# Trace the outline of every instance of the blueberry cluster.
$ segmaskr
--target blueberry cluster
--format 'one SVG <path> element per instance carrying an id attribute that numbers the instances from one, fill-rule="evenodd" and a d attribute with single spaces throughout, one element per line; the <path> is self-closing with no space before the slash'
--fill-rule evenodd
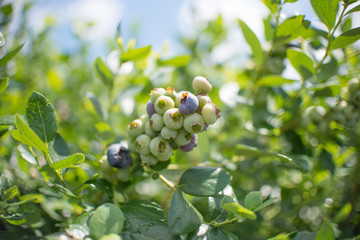
<path id="1" fill-rule="evenodd" d="M 128 133 L 130 140 L 129 146 L 131 151 L 136 151 L 140 156 L 141 161 L 145 164 L 154 165 L 161 161 L 168 161 L 176 148 L 186 152 L 192 151 L 197 144 L 197 133 L 205 131 L 210 124 L 214 124 L 219 117 L 219 110 L 207 94 L 212 90 L 212 85 L 206 78 L 199 76 L 194 78 L 192 84 L 196 94 L 186 91 L 177 92 L 172 88 L 168 87 L 166 90 L 162 88 L 156 88 L 150 92 L 151 97 L 147 104 L 147 114 L 135 120 L 128 125 Z"/>

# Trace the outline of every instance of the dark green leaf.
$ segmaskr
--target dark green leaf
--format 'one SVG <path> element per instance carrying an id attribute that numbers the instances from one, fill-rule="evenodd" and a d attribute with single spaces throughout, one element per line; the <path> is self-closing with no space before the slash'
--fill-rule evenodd
<path id="1" fill-rule="evenodd" d="M 257 219 L 256 218 L 256 216 L 254 212 L 244 207 L 240 204 L 234 202 L 232 203 L 223 203 L 222 206 L 227 212 L 232 213 L 238 216 L 243 218 L 247 218 L 253 220 Z"/>
<path id="2" fill-rule="evenodd" d="M 59 170 L 62 169 L 73 167 L 78 167 L 73 164 L 78 164 L 84 161 L 85 160 L 85 156 L 81 153 L 77 153 L 67 157 L 67 158 L 54 163 L 51 165 L 50 166 L 51 168 Z"/>
<path id="3" fill-rule="evenodd" d="M 170 205 L 168 216 L 168 226 L 172 234 L 182 234 L 191 232 L 198 228 L 201 224 L 203 220 L 202 215 L 198 211 L 190 202 L 185 196 L 185 194 L 180 190 L 176 190 L 173 195 Z"/>
<path id="4" fill-rule="evenodd" d="M 253 191 L 255 192 L 251 192 L 246 195 L 244 203 L 245 207 L 253 211 L 262 204 L 262 193 L 259 191 Z"/>
<path id="5" fill-rule="evenodd" d="M 185 193 L 196 196 L 211 196 L 216 194 L 225 188 L 229 184 L 231 176 L 227 172 L 220 168 L 206 167 L 202 167 L 198 166 L 189 169 L 183 173 L 181 177 L 179 182 L 179 186 Z"/>
<path id="6" fill-rule="evenodd" d="M 151 45 L 144 47 L 135 49 L 131 49 L 126 52 L 122 53 L 121 56 L 121 60 L 124 61 L 131 61 L 140 60 L 146 58 L 151 52 Z"/>
<path id="7" fill-rule="evenodd" d="M 343 48 L 359 40 L 360 38 L 360 27 L 349 30 L 343 33 L 332 41 L 330 49 L 332 50 L 340 48 Z"/>
<path id="8" fill-rule="evenodd" d="M 315 240 L 334 240 L 335 238 L 334 230 L 333 229 L 330 222 L 326 220 L 322 223 L 322 224 L 319 231 L 318 232 L 316 236 Z"/>
<path id="9" fill-rule="evenodd" d="M 166 59 L 159 59 L 158 62 L 159 65 L 170 65 L 176 67 L 181 67 L 185 66 L 190 62 L 191 58 L 191 56 L 189 55 L 181 55 L 183 56 L 178 56 L 170 59 L 164 60 Z"/>
<path id="10" fill-rule="evenodd" d="M 94 93 L 90 92 L 89 91 L 86 95 L 90 100 L 95 110 L 104 121 L 107 117 L 107 115 L 103 106 L 95 95 Z"/>
<path id="11" fill-rule="evenodd" d="M 260 205 L 254 209 L 254 212 L 256 212 L 262 209 L 271 205 L 276 199 L 277 198 L 272 198 L 270 199 L 269 199 L 264 202 Z"/>
<path id="12" fill-rule="evenodd" d="M 123 212 L 119 208 L 114 205 L 110 203 L 105 203 L 97 208 L 91 217 L 89 223 L 89 227 L 91 235 L 94 239 L 100 239 L 102 236 L 110 234 L 119 234 L 124 226 L 124 220 L 125 220 Z"/>
<path id="13" fill-rule="evenodd" d="M 111 72 L 107 66 L 99 56 L 95 61 L 93 66 L 96 77 L 103 82 L 106 87 L 110 90 L 113 88 L 114 81 L 114 77 L 112 72 Z"/>
<path id="14" fill-rule="evenodd" d="M 257 148 L 245 145 L 239 144 L 237 144 L 235 149 L 236 153 L 240 155 L 255 157 L 276 157 L 282 159 L 280 160 L 288 161 L 292 161 L 292 159 L 284 155 L 275 153 L 268 152 Z"/>
<path id="15" fill-rule="evenodd" d="M 329 0 L 310 0 L 312 7 L 314 11 L 318 17 L 320 21 L 324 23 L 327 27 L 329 31 L 332 29 L 335 23 L 336 17 L 336 13 L 334 8 L 332 4 Z"/>
<path id="16" fill-rule="evenodd" d="M 313 63 L 312 59 L 302 52 L 294 49 L 287 49 L 286 54 L 290 62 L 297 72 L 301 75 L 303 79 L 306 79 L 312 76 L 315 72 L 314 64 Z"/>
<path id="17" fill-rule="evenodd" d="M 18 47 L 14 49 L 7 53 L 4 57 L 0 59 L 0 67 L 3 66 L 17 55 L 22 48 L 24 44 L 23 44 Z"/>
<path id="18" fill-rule="evenodd" d="M 293 240 L 315 240 L 316 234 L 317 233 L 303 231 L 298 233 L 297 234 Z"/>
<path id="19" fill-rule="evenodd" d="M 49 144 L 48 146 L 49 148 L 49 153 L 51 158 L 53 162 L 56 162 L 62 160 L 66 158 L 70 155 L 70 150 L 67 144 L 63 138 L 59 133 L 56 133 L 55 136 Z"/>
<path id="20" fill-rule="evenodd" d="M 356 12 L 360 11 L 360 5 L 357 6 L 348 11 L 345 15 Z"/>
<path id="21" fill-rule="evenodd" d="M 256 83 L 259 86 L 272 87 L 281 86 L 284 84 L 291 84 L 296 82 L 298 80 L 289 79 L 285 78 L 280 75 L 267 75 L 258 80 Z"/>
<path id="22" fill-rule="evenodd" d="M 112 184 L 111 186 L 110 182 L 103 178 L 97 178 L 98 175 L 95 175 L 88 180 L 85 183 L 95 188 L 99 189 L 103 191 L 111 198 L 113 197 Z"/>
<path id="23" fill-rule="evenodd" d="M 6 78 L 1 78 L 0 81 L 0 94 L 4 92 L 6 90 L 8 83 L 8 77 L 4 77 Z"/>
<path id="24" fill-rule="evenodd" d="M 0 116 L 0 126 L 3 125 L 14 125 L 15 123 L 15 116 L 11 115 L 12 116 L 7 115 L 9 116 Z"/>
<path id="25" fill-rule="evenodd" d="M 260 42 L 257 37 L 254 33 L 248 26 L 246 23 L 239 19 L 238 18 L 238 23 L 241 28 L 243 34 L 246 41 L 249 45 L 252 51 L 252 52 L 257 64 L 260 66 L 262 63 L 264 58 Z"/>
<path id="26" fill-rule="evenodd" d="M 332 175 L 334 175 L 336 166 L 335 165 L 332 154 L 327 151 L 324 148 L 319 157 L 320 164 L 322 168 L 330 171 Z"/>
<path id="27" fill-rule="evenodd" d="M 206 236 L 207 236 L 206 240 L 238 240 L 239 238 L 237 236 L 230 232 L 224 229 L 218 228 L 212 228 L 207 232 Z"/>
<path id="28" fill-rule="evenodd" d="M 77 197 L 72 191 L 67 188 L 64 187 L 60 185 L 55 183 L 51 183 L 51 188 L 57 192 L 60 192 L 65 194 L 66 195 L 70 197 L 77 198 Z"/>
<path id="29" fill-rule="evenodd" d="M 26 117 L 31 128 L 40 138 L 43 142 L 48 143 L 54 138 L 58 127 L 58 122 L 55 110 L 52 104 L 41 94 L 37 92 L 33 92 L 30 97 L 27 103 L 26 112 Z"/>
<path id="30" fill-rule="evenodd" d="M 227 216 L 227 214 L 226 212 L 221 206 L 222 203 L 229 203 L 234 202 L 233 198 L 229 197 L 231 196 L 223 195 L 214 195 L 216 196 L 209 197 L 208 202 L 209 200 L 209 207 L 211 219 L 216 219 L 217 222 L 221 222 L 226 220 Z"/>

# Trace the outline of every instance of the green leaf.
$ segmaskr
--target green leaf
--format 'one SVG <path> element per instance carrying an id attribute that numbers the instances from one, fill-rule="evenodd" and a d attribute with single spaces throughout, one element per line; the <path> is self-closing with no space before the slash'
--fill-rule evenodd
<path id="1" fill-rule="evenodd" d="M 360 5 L 357 6 L 348 11 L 345 15 L 360 11 Z"/>
<path id="2" fill-rule="evenodd" d="M 34 147 L 40 151 L 45 154 L 48 154 L 49 152 L 48 148 L 44 143 L 38 136 L 25 122 L 19 115 L 15 115 L 15 125 L 18 130 L 13 130 L 11 131 L 13 138 L 27 145 Z"/>
<path id="3" fill-rule="evenodd" d="M 54 138 L 58 127 L 58 122 L 55 110 L 52 104 L 41 94 L 37 92 L 33 92 L 30 97 L 27 103 L 26 112 L 26 117 L 31 128 L 40 138 L 43 142 L 48 143 Z"/>
<path id="4" fill-rule="evenodd" d="M 299 1 L 297 0 L 285 0 L 284 3 L 293 3 Z"/>
<path id="5" fill-rule="evenodd" d="M 224 229 L 218 228 L 212 228 L 207 231 L 206 236 L 208 238 L 204 238 L 204 240 L 238 240 L 239 238 L 237 236 L 230 232 Z"/>
<path id="6" fill-rule="evenodd" d="M 303 21 L 304 15 L 298 15 L 289 18 L 282 22 L 278 27 L 276 33 L 276 37 L 279 38 L 289 38 L 292 34 L 295 31 L 302 25 Z"/>
<path id="7" fill-rule="evenodd" d="M 257 64 L 260 66 L 262 63 L 264 58 L 260 42 L 257 37 L 254 33 L 248 26 L 247 24 L 242 21 L 243 20 L 238 19 L 238 23 L 240 26 L 243 34 L 246 41 L 249 45 L 252 50 L 252 52 Z"/>
<path id="8" fill-rule="evenodd" d="M 9 52 L 3 57 L 0 60 L 0 67 L 4 66 L 8 62 L 16 56 L 22 48 L 24 44 L 23 44 L 18 47 L 14 49 Z"/>
<path id="9" fill-rule="evenodd" d="M 183 173 L 181 177 L 179 182 L 179 186 L 185 193 L 196 196 L 211 196 L 216 194 L 225 188 L 229 184 L 231 176 L 227 172 L 220 168 L 206 167 L 197 166 L 189 169 Z"/>
<path id="10" fill-rule="evenodd" d="M 187 65 L 191 60 L 191 56 L 189 55 L 183 55 L 181 56 L 177 56 L 173 58 L 165 60 L 166 59 L 159 59 L 158 62 L 159 65 L 170 65 L 176 67 L 182 67 Z"/>
<path id="11" fill-rule="evenodd" d="M 0 116 L 0 126 L 4 125 L 5 126 L 10 125 L 14 125 L 15 123 L 14 118 L 15 120 L 15 116 L 13 115 L 8 115 L 4 116 Z"/>
<path id="12" fill-rule="evenodd" d="M 239 204 L 234 202 L 235 203 L 226 203 L 222 204 L 223 207 L 227 212 L 232 213 L 240 217 L 247 218 L 253 220 L 257 219 L 256 218 L 256 216 L 254 212 L 246 208 Z"/>
<path id="13" fill-rule="evenodd" d="M 234 202 L 233 198 L 229 197 L 231 196 L 223 195 L 214 195 L 216 196 L 209 197 L 208 202 L 209 202 L 209 206 L 210 214 L 211 219 L 216 219 L 217 222 L 221 222 L 226 220 L 227 216 L 227 214 L 225 210 L 221 207 L 223 203 L 229 203 Z"/>
<path id="14" fill-rule="evenodd" d="M 353 43 L 354 43 L 360 39 L 360 27 L 349 30 L 343 33 L 332 41 L 330 49 L 332 50 L 340 48 L 343 48 Z"/>
<path id="15" fill-rule="evenodd" d="M 51 168 L 59 170 L 62 169 L 73 167 L 78 167 L 73 164 L 78 164 L 84 161 L 85 157 L 82 153 L 77 153 L 67 157 L 67 158 L 54 163 L 51 165 L 50 166 Z"/>
<path id="16" fill-rule="evenodd" d="M 317 233 L 311 232 L 304 231 L 297 233 L 297 234 L 293 240 L 315 240 L 316 234 Z"/>
<path id="17" fill-rule="evenodd" d="M 98 99 L 94 93 L 90 92 L 89 91 L 86 95 L 90 100 L 95 110 L 104 121 L 107 117 L 107 115 L 103 106 Z"/>
<path id="18" fill-rule="evenodd" d="M 64 187 L 61 185 L 55 183 L 51 183 L 51 188 L 55 190 L 56 192 L 60 192 L 65 194 L 66 195 L 70 197 L 77 198 L 77 196 L 69 189 L 65 187 Z M 49 166 L 47 165 L 46 165 L 47 167 Z"/>
<path id="19" fill-rule="evenodd" d="M 336 13 L 331 1 L 327 0 L 310 0 L 312 7 L 314 11 L 318 17 L 320 21 L 324 23 L 327 27 L 329 31 L 332 29 L 335 23 L 336 17 Z"/>
<path id="20" fill-rule="evenodd" d="M 247 208 L 253 211 L 255 209 L 262 204 L 262 193 L 259 191 L 253 191 L 255 192 L 251 192 L 246 195 L 244 203 L 246 208 Z"/>
<path id="21" fill-rule="evenodd" d="M 185 194 L 180 190 L 176 190 L 174 193 L 170 203 L 170 206 L 168 216 L 168 226 L 172 234 L 182 234 L 191 232 L 197 229 L 201 224 L 203 220 L 202 215 L 198 211 L 190 202 L 185 196 Z"/>
<path id="22" fill-rule="evenodd" d="M 135 49 L 131 49 L 126 52 L 122 53 L 121 56 L 121 60 L 124 61 L 131 61 L 140 60 L 148 56 L 151 52 L 151 45 L 144 47 Z"/>
<path id="23" fill-rule="evenodd" d="M 304 53 L 300 51 L 293 49 L 289 48 L 288 50 L 287 48 L 286 54 L 290 62 L 297 72 L 301 75 L 303 79 L 306 79 L 312 76 L 315 72 L 315 70 L 313 62 L 311 58 Z"/>
<path id="24" fill-rule="evenodd" d="M 114 205 L 110 203 L 105 203 L 97 208 L 91 217 L 89 223 L 89 227 L 91 235 L 94 239 L 100 239 L 102 236 L 110 234 L 119 234 L 124 226 L 124 220 L 125 220 L 123 212 L 119 208 Z"/>
<path id="25" fill-rule="evenodd" d="M 62 160 L 66 158 L 71 154 L 70 151 L 70 150 L 66 142 L 63 138 L 59 133 L 56 133 L 54 138 L 52 140 L 48 145 L 50 157 L 54 163 L 55 162 Z"/>
<path id="26" fill-rule="evenodd" d="M 349 215 L 351 213 L 352 207 L 351 203 L 346 203 L 336 214 L 333 221 L 336 223 L 339 223 L 345 220 Z"/>
<path id="27" fill-rule="evenodd" d="M 315 240 L 334 240 L 335 238 L 334 230 L 333 229 L 330 222 L 325 220 L 322 224 L 319 231 L 318 232 L 316 236 Z"/>
<path id="28" fill-rule="evenodd" d="M 268 8 L 273 15 L 275 15 L 277 11 L 278 6 L 280 2 L 280 0 L 262 0 L 262 1 Z"/>
<path id="29" fill-rule="evenodd" d="M 287 161 L 292 161 L 292 159 L 284 155 L 270 152 L 263 150 L 250 146 L 239 144 L 235 146 L 235 152 L 240 155 L 248 156 L 253 157 L 275 157 L 279 158 L 284 161 L 289 162 Z"/>
<path id="30" fill-rule="evenodd" d="M 257 85 L 260 86 L 270 87 L 281 86 L 284 84 L 291 84 L 297 81 L 298 80 L 288 79 L 283 77 L 279 75 L 268 75 L 263 77 L 256 82 Z"/>
<path id="31" fill-rule="evenodd" d="M 5 191 L 4 192 L 3 196 L 2 194 L 2 199 L 3 201 L 7 201 L 13 198 L 17 195 L 18 191 L 18 190 L 17 186 L 13 186 L 11 187 Z"/>
<path id="32" fill-rule="evenodd" d="M 268 42 L 269 41 L 273 40 L 274 34 L 275 31 L 273 26 L 272 25 L 272 16 L 270 13 L 269 16 L 265 19 L 263 20 L 264 30 L 265 38 Z"/>
<path id="33" fill-rule="evenodd" d="M 4 77 L 6 78 L 1 78 L 0 81 L 0 94 L 4 92 L 5 92 L 6 89 L 8 84 L 8 77 Z"/>
<path id="34" fill-rule="evenodd" d="M 30 149 L 25 148 L 22 144 L 19 144 L 18 148 L 17 146 L 17 149 L 22 158 L 31 164 L 37 165 L 37 161 L 35 157 L 29 150 Z"/>
<path id="35" fill-rule="evenodd" d="M 254 212 L 256 212 L 271 205 L 275 200 L 277 200 L 276 198 L 272 198 L 270 199 L 269 199 L 264 202 L 260 205 L 254 209 Z"/>
<path id="36" fill-rule="evenodd" d="M 96 77 L 103 82 L 106 87 L 110 90 L 113 88 L 114 81 L 114 77 L 112 72 L 111 72 L 107 66 L 99 56 L 95 61 L 93 66 Z"/>

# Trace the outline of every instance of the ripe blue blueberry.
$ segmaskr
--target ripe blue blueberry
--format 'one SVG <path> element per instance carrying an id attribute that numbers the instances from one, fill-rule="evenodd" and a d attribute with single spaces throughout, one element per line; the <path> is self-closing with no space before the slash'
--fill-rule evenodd
<path id="1" fill-rule="evenodd" d="M 210 82 L 209 82 L 207 78 L 200 76 L 198 76 L 193 79 L 192 85 L 195 91 L 206 94 L 210 92 L 212 90 L 212 86 Z"/>
<path id="2" fill-rule="evenodd" d="M 196 134 L 192 134 L 190 142 L 187 144 L 179 147 L 180 149 L 181 150 L 185 152 L 189 152 L 193 150 L 193 148 L 197 146 L 197 140 L 198 138 Z"/>
<path id="3" fill-rule="evenodd" d="M 171 129 L 179 129 L 182 127 L 183 123 L 183 117 L 178 108 L 173 108 L 166 111 L 163 116 L 164 125 Z"/>
<path id="4" fill-rule="evenodd" d="M 166 96 L 161 96 L 155 101 L 154 108 L 155 106 L 155 110 L 158 114 L 162 115 L 169 109 L 174 108 L 174 102 L 170 97 Z"/>
<path id="5" fill-rule="evenodd" d="M 147 104 L 146 109 L 148 116 L 150 117 L 155 113 L 156 113 L 154 105 L 151 101 L 150 99 Z"/>
<path id="6" fill-rule="evenodd" d="M 112 144 L 108 149 L 107 153 L 107 157 L 108 163 L 112 166 L 116 168 L 122 169 L 128 167 L 131 163 L 132 159 L 131 158 L 130 152 L 124 147 L 119 144 Z"/>
<path id="7" fill-rule="evenodd" d="M 180 102 L 179 106 L 179 110 L 182 115 L 186 116 L 193 113 L 197 110 L 199 105 L 199 101 L 197 97 L 191 93 L 189 92 L 186 92 L 182 93 Z"/>
<path id="8" fill-rule="evenodd" d="M 161 88 L 154 88 L 151 92 L 151 94 L 150 92 L 151 97 L 150 99 L 153 104 L 155 104 L 155 102 L 157 99 L 158 98 L 161 96 L 165 95 L 165 91 L 166 93 L 165 89 Z"/>
<path id="9" fill-rule="evenodd" d="M 198 113 L 193 113 L 185 117 L 184 122 L 184 129 L 190 133 L 194 134 L 195 133 L 201 132 L 204 128 L 205 127 L 205 123 L 202 116 Z"/>

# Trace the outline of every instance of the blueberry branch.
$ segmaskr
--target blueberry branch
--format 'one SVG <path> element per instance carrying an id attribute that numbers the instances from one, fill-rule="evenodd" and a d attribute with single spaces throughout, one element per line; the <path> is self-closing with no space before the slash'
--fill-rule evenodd
<path id="1" fill-rule="evenodd" d="M 165 184 L 166 185 L 172 190 L 174 191 L 178 188 L 176 186 L 167 179 L 161 174 L 159 174 L 159 177 Z"/>

